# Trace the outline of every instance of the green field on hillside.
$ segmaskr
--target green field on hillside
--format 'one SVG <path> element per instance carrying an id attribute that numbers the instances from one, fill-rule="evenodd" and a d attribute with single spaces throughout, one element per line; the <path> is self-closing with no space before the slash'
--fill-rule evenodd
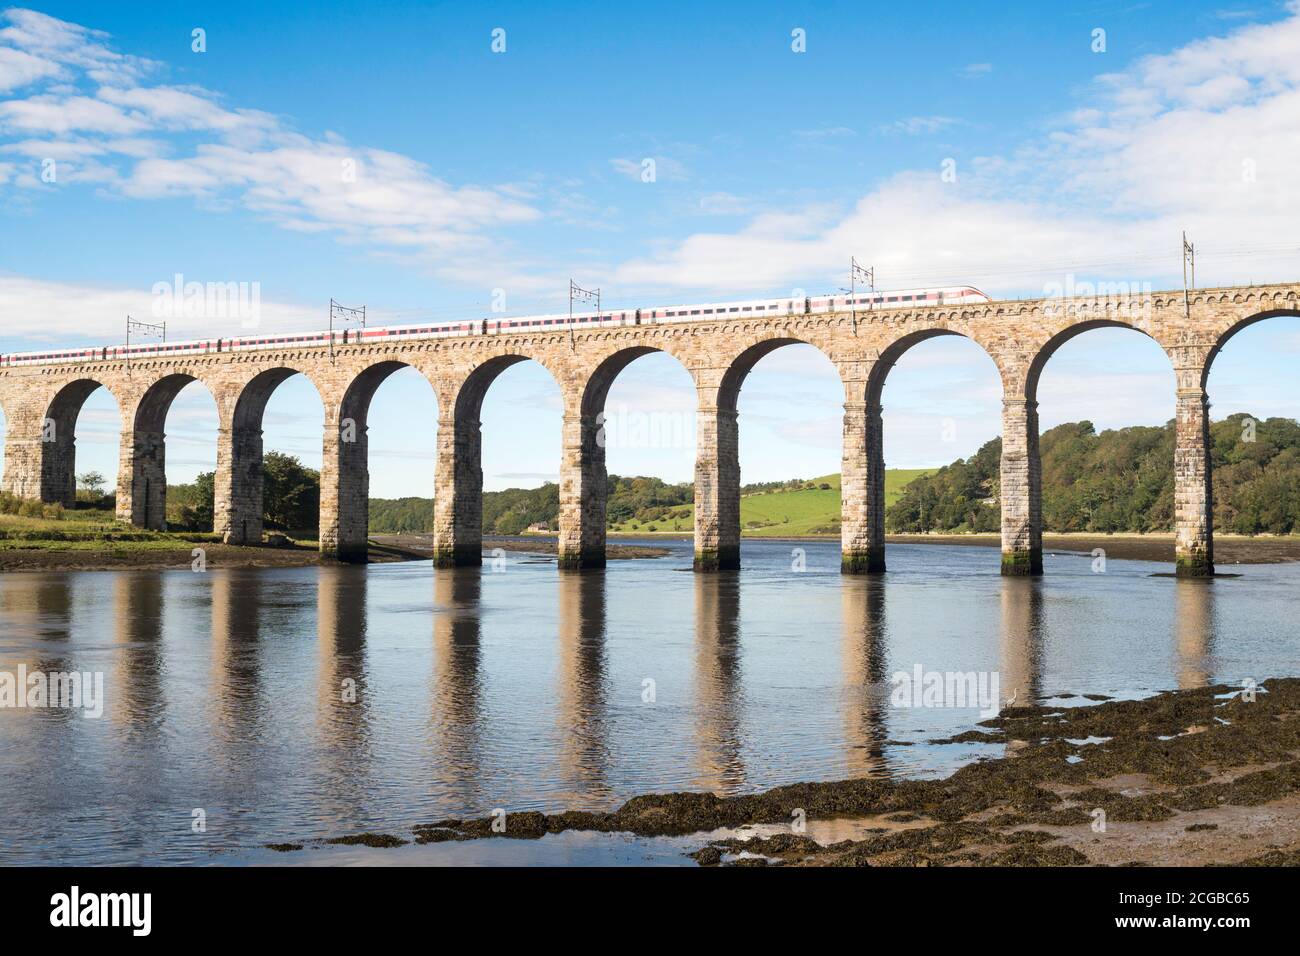
<path id="1" fill-rule="evenodd" d="M 744 495 L 741 500 L 741 521 L 743 533 L 750 536 L 780 536 L 819 534 L 838 534 L 840 527 L 840 476 L 836 474 L 813 479 L 808 484 L 814 487 L 792 490 L 782 490 Z M 634 520 L 611 526 L 609 530 L 617 532 L 691 532 L 693 528 L 693 508 L 686 506 L 675 510 L 676 517 L 661 522 L 639 522 Z M 928 473 L 928 469 L 887 469 L 885 481 L 886 507 L 896 501 L 904 487 L 915 478 Z"/>

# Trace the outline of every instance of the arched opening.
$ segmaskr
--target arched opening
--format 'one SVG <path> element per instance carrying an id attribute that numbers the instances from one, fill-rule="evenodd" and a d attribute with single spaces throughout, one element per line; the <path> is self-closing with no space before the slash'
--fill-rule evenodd
<path id="1" fill-rule="evenodd" d="M 430 533 L 433 528 L 433 501 L 438 409 L 432 386 L 416 369 L 395 360 L 372 365 L 359 373 L 346 390 L 337 413 L 337 433 L 326 434 L 325 473 L 334 475 L 336 480 L 323 482 L 321 550 L 345 560 L 364 561 L 368 556 L 368 539 L 372 529 L 388 533 Z M 382 467 L 371 469 L 372 458 L 382 462 Z"/>
<path id="2" fill-rule="evenodd" d="M 1176 378 L 1168 355 L 1157 342 L 1133 327 L 1110 321 L 1091 321 L 1069 327 L 1050 340 L 1033 361 L 1026 380 L 1026 400 L 1034 420 L 1033 435 L 1041 471 L 1041 528 L 1048 533 L 1170 532 L 1174 525 L 1173 465 L 1174 461 Z"/>
<path id="3" fill-rule="evenodd" d="M 835 534 L 840 529 L 839 478 L 844 390 L 837 370 L 821 350 L 796 338 L 778 337 L 750 345 L 733 360 L 721 379 L 714 420 L 701 423 L 699 439 L 707 444 L 697 450 L 696 495 L 696 569 L 701 570 L 732 570 L 740 567 L 740 536 L 776 537 L 799 534 Z M 743 410 L 748 422 L 745 442 L 740 441 L 738 421 Z"/>
<path id="4" fill-rule="evenodd" d="M 1300 310 L 1274 310 L 1253 316 L 1225 331 L 1206 364 L 1203 380 L 1213 413 L 1209 428 L 1209 456 L 1207 462 L 1211 474 L 1213 527 L 1216 532 L 1247 535 L 1291 535 L 1300 532 L 1300 397 L 1295 388 L 1295 365 L 1300 356 Z"/>
<path id="5" fill-rule="evenodd" d="M 320 508 L 320 477 L 324 408 L 314 384 L 297 370 L 283 367 L 264 370 L 245 385 L 234 406 L 228 446 L 220 451 L 215 500 L 215 530 L 229 544 L 259 544 L 267 529 L 301 540 L 315 540 L 319 534 Z M 221 460 L 228 455 L 229 467 Z"/>
<path id="6" fill-rule="evenodd" d="M 876 515 L 887 532 L 901 534 L 997 534 L 1002 526 L 999 498 L 1001 447 L 1000 435 L 1002 387 L 998 368 L 986 350 L 969 337 L 940 328 L 907 335 L 884 350 L 870 373 L 867 390 L 867 431 L 870 436 L 879 421 L 882 478 L 868 483 L 872 492 L 881 496 Z M 884 570 L 883 558 L 872 563 L 868 570 Z"/>
<path id="7" fill-rule="evenodd" d="M 582 398 L 582 443 L 575 463 L 582 489 L 582 521 L 580 552 L 586 557 L 583 566 L 603 566 L 606 528 L 615 533 L 642 534 L 691 533 L 694 501 L 691 480 L 695 456 L 695 409 L 697 402 L 694 382 L 684 365 L 669 353 L 646 347 L 621 350 L 602 361 L 586 384 Z"/>
<path id="8" fill-rule="evenodd" d="M 70 510 L 77 509 L 110 512 L 114 505 L 113 488 L 117 485 L 121 438 L 121 418 L 117 401 L 108 389 L 95 380 L 82 379 L 67 384 L 56 394 L 43 419 L 40 446 L 30 446 L 39 458 L 39 468 L 28 470 L 40 478 L 15 492 L 19 497 L 32 498 Z"/>
<path id="9" fill-rule="evenodd" d="M 562 441 L 563 402 L 556 380 L 545 367 L 523 355 L 511 354 L 492 357 L 473 370 L 458 390 L 453 411 L 453 435 L 439 436 L 442 460 L 452 462 L 439 477 L 435 503 L 435 562 L 446 567 L 481 564 L 483 535 L 515 536 L 527 533 L 557 531 L 560 523 L 560 448 Z M 484 402 L 490 388 L 494 399 Z"/>
<path id="10" fill-rule="evenodd" d="M 118 516 L 139 526 L 161 530 L 212 531 L 214 523 L 213 516 L 218 421 L 215 401 L 206 386 L 188 374 L 176 373 L 158 380 L 148 389 L 136 409 L 133 426 L 132 475 L 119 484 Z M 177 427 L 167 433 L 168 421 Z"/>

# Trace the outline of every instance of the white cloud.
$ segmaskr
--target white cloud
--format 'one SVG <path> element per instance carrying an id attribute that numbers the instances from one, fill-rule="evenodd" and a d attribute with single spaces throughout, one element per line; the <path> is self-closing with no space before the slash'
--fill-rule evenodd
<path id="1" fill-rule="evenodd" d="M 1198 277 L 1204 285 L 1293 277 L 1300 243 L 1300 180 L 1293 173 L 1300 151 L 1300 19 L 1295 10 L 1279 23 L 1243 26 L 1225 37 L 1198 41 L 1167 54 L 1146 57 L 1121 74 L 1102 75 L 1061 127 L 1009 154 L 960 161 L 955 182 L 942 181 L 939 168 L 900 173 L 846 209 L 816 205 L 784 214 L 758 214 L 738 230 L 702 232 L 661 246 L 654 254 L 625 261 L 614 271 L 613 282 L 674 288 L 682 294 L 755 291 L 816 282 L 837 286 L 849 249 L 874 265 L 878 284 L 887 287 L 969 281 L 996 295 L 1040 294 L 1044 284 L 1072 271 L 1097 277 L 1164 283 L 1182 281 L 1177 238 L 1184 227 L 1198 244 Z"/>
<path id="2" fill-rule="evenodd" d="M 73 284 L 0 274 L 0 314 L 5 316 L 5 335 L 30 341 L 33 349 L 43 342 L 72 345 L 81 342 L 101 344 L 122 341 L 126 315 L 151 322 L 154 299 L 151 288 L 127 289 Z M 322 328 L 327 322 L 319 307 L 307 307 L 262 299 L 259 326 L 278 332 Z M 168 339 L 251 334 L 253 330 L 243 327 L 239 318 L 187 316 L 168 318 Z M 211 281 L 258 281 L 254 279 L 188 276 L 186 280 Z M 174 276 L 159 276 L 157 281 L 172 283 Z"/>
<path id="3" fill-rule="evenodd" d="M 60 186 L 92 181 L 133 199 L 191 197 L 211 204 L 235 202 L 288 230 L 326 233 L 395 253 L 439 273 L 457 275 L 503 261 L 502 243 L 488 238 L 490 229 L 531 221 L 541 215 L 519 188 L 450 184 L 415 159 L 379 149 L 350 145 L 334 135 L 315 138 L 295 132 L 277 117 L 257 109 L 227 108 L 216 94 L 198 87 L 145 83 L 145 77 L 160 71 L 160 65 L 111 51 L 105 34 L 28 10 L 7 10 L 0 17 L 10 25 L 0 31 L 0 87 L 37 84 L 29 95 L 0 103 L 0 136 L 10 140 L 0 149 L 37 159 L 58 158 Z M 20 187 L 48 188 L 36 168 L 11 170 L 7 163 L 0 179 Z M 671 174 L 681 166 L 664 159 L 659 172 Z"/>
<path id="4" fill-rule="evenodd" d="M 56 76 L 59 72 L 58 64 L 16 49 L 0 46 L 0 92 L 7 92 L 27 85 L 38 80 Z"/>
<path id="5" fill-rule="evenodd" d="M 698 204 L 701 213 L 707 215 L 742 215 L 752 212 L 755 204 L 749 199 L 726 192 L 719 191 L 706 194 L 700 197 Z"/>
<path id="6" fill-rule="evenodd" d="M 881 127 L 882 132 L 894 134 L 919 135 L 929 135 L 951 127 L 960 123 L 956 119 L 944 116 L 915 116 L 899 120 Z"/>

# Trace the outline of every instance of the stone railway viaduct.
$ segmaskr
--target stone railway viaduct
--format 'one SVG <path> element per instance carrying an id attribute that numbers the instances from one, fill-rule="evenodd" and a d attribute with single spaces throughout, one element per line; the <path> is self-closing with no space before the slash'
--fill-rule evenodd
<path id="1" fill-rule="evenodd" d="M 214 528 L 229 543 L 258 543 L 262 537 L 262 416 L 270 395 L 283 380 L 300 372 L 313 382 L 325 407 L 321 485 L 320 550 L 347 561 L 365 557 L 368 519 L 367 413 L 374 391 L 389 374 L 406 365 L 419 370 L 433 386 L 438 405 L 434 548 L 440 566 L 481 563 L 481 406 L 488 388 L 503 369 L 533 359 L 548 369 L 560 386 L 564 401 L 558 556 L 563 568 L 601 567 L 605 560 L 605 458 L 601 419 L 610 385 L 630 362 L 655 350 L 671 354 L 691 373 L 698 394 L 695 482 L 695 566 L 700 572 L 738 568 L 740 537 L 737 399 L 745 377 L 760 358 L 789 343 L 813 344 L 833 362 L 843 382 L 842 569 L 850 573 L 884 571 L 884 469 L 880 396 L 890 369 L 914 344 L 938 335 L 964 335 L 980 345 L 996 363 L 1003 389 L 1000 501 L 1003 574 L 1041 574 L 1041 497 L 1036 390 L 1045 363 L 1061 344 L 1083 331 L 1107 325 L 1134 328 L 1163 347 L 1176 374 L 1176 562 L 1179 575 L 1213 574 L 1212 506 L 1206 383 L 1213 358 L 1233 334 L 1250 323 L 1280 315 L 1300 315 L 1300 284 L 1169 292 L 1090 298 L 1059 298 L 807 315 L 725 316 L 705 321 L 360 343 L 300 347 L 9 367 L 0 370 L 0 405 L 6 417 L 4 489 L 22 497 L 71 504 L 74 498 L 75 425 L 84 400 L 101 385 L 113 393 L 122 416 L 117 516 L 139 526 L 162 529 L 165 519 L 165 417 L 176 394 L 192 380 L 205 383 L 220 415 Z"/>

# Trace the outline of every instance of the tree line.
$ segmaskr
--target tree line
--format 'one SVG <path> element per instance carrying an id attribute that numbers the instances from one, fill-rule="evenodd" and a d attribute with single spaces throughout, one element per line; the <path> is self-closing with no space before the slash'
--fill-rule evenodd
<path id="1" fill-rule="evenodd" d="M 1158 427 L 1140 426 L 1097 432 L 1091 422 L 1083 421 L 1055 427 L 1041 434 L 1043 529 L 1052 532 L 1166 532 L 1172 530 L 1174 518 L 1174 421 Z M 1286 418 L 1258 419 L 1240 413 L 1210 425 L 1215 529 L 1244 534 L 1288 534 L 1300 532 L 1300 423 Z M 1000 529 L 999 474 L 1001 439 L 993 439 L 968 458 L 911 481 L 886 513 L 886 529 L 894 533 L 992 531 Z"/>
<path id="2" fill-rule="evenodd" d="M 1044 530 L 1054 532 L 1159 532 L 1173 529 L 1174 423 L 1097 431 L 1090 421 L 1055 426 L 1040 436 Z M 1215 528 L 1243 534 L 1300 534 L 1300 424 L 1288 418 L 1257 419 L 1241 413 L 1211 424 Z M 886 512 L 886 530 L 895 533 L 938 532 L 997 532 L 1000 527 L 999 487 L 1001 439 L 992 439 L 971 456 L 912 480 Z M 320 475 L 292 456 L 271 451 L 263 459 L 265 520 L 268 530 L 315 533 L 319 523 Z M 652 478 L 610 475 L 607 479 L 607 518 L 609 525 L 662 523 L 688 517 L 693 504 L 693 485 Z M 558 530 L 559 488 L 550 481 L 537 488 L 488 492 L 483 495 L 483 532 L 510 536 L 531 529 Z M 190 484 L 168 486 L 168 522 L 175 530 L 204 531 L 212 529 L 215 474 L 207 471 Z M 371 533 L 422 533 L 433 529 L 433 503 L 431 498 L 370 499 Z M 808 487 L 808 481 L 797 480 L 745 486 L 745 494 Z"/>

